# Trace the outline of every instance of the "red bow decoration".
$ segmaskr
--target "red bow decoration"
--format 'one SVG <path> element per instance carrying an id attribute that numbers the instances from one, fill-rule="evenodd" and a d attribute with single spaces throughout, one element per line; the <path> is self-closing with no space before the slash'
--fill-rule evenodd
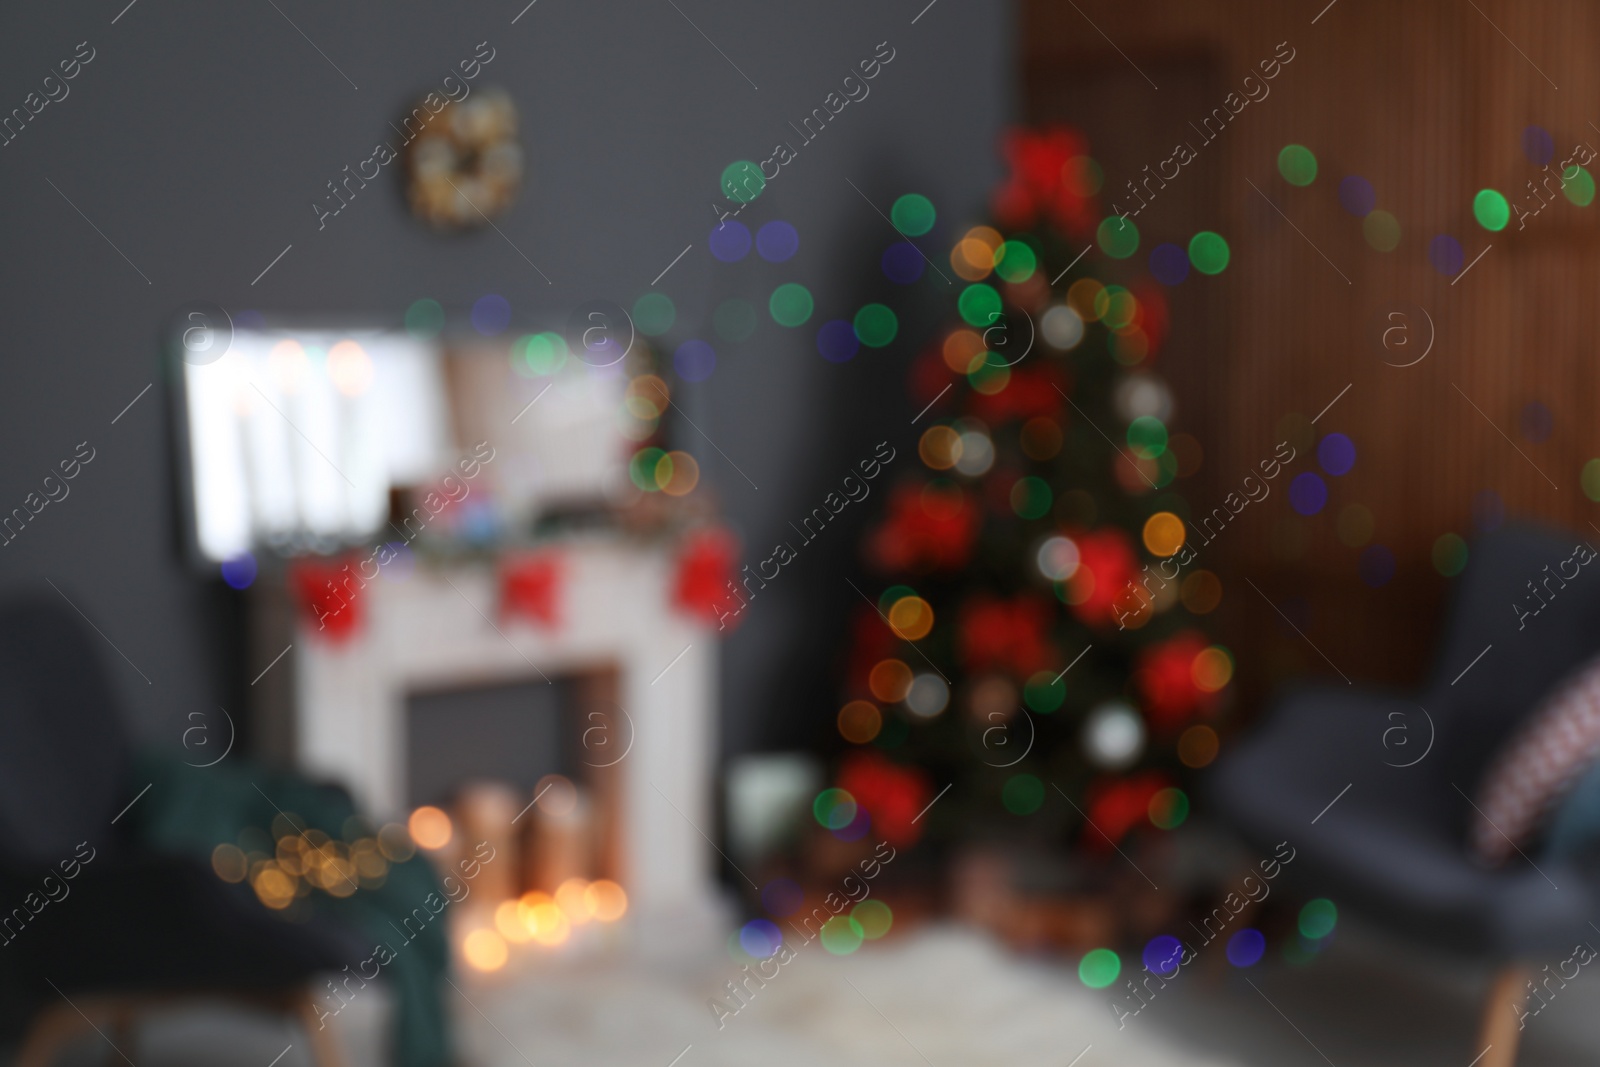
<path id="1" fill-rule="evenodd" d="M 964 669 L 971 674 L 995 668 L 1007 668 L 1018 677 L 1025 678 L 1051 664 L 1052 650 L 1045 636 L 1052 616 L 1051 605 L 1037 596 L 1022 594 L 1009 602 L 985 597 L 974 598 L 963 605 L 960 614 L 960 649 Z"/>
<path id="2" fill-rule="evenodd" d="M 288 582 L 300 609 L 303 627 L 324 634 L 332 643 L 341 643 L 358 631 L 362 619 L 361 594 L 363 583 L 349 567 L 356 557 L 351 556 L 343 563 L 334 560 L 300 559 L 293 562 L 288 569 Z"/>
<path id="3" fill-rule="evenodd" d="M 562 582 L 564 567 L 561 555 L 553 551 L 547 551 L 508 562 L 501 571 L 501 616 L 519 616 L 532 623 L 553 627 L 560 626 Z"/>
<path id="4" fill-rule="evenodd" d="M 1011 171 L 1009 179 L 996 190 L 992 206 L 995 219 L 1004 229 L 1029 229 L 1042 214 L 1059 229 L 1074 236 L 1085 235 L 1094 223 L 1094 200 L 1085 182 L 1083 171 L 1087 165 L 1088 147 L 1086 138 L 1077 131 L 1059 126 L 1037 131 L 1014 129 L 1003 134 L 1000 149 Z"/>
<path id="5" fill-rule="evenodd" d="M 734 577 L 733 565 L 737 552 L 737 541 L 731 533 L 721 527 L 707 527 L 695 531 L 686 538 L 678 556 L 672 594 L 674 604 L 682 611 L 709 623 L 717 623 L 725 616 L 724 629 L 733 626 L 743 603 L 728 591 Z"/>

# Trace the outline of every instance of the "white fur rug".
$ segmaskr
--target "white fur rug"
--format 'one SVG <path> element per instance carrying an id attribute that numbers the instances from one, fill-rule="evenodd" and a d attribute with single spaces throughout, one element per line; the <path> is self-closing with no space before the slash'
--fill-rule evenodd
<path id="1" fill-rule="evenodd" d="M 457 1006 L 469 1062 L 480 1067 L 592 1067 L 597 1064 L 649 1067 L 730 1067 L 755 1063 L 767 1067 L 868 1067 L 974 1067 L 1005 1064 L 1009 1067 L 1224 1067 L 1221 1060 L 1201 1059 L 1161 1043 L 1146 1027 L 1118 1028 L 1109 1004 L 1114 992 L 1087 990 L 1070 968 L 1015 959 L 976 932 L 935 926 L 886 943 L 870 943 L 850 957 L 831 957 L 815 943 L 805 948 L 720 1029 L 707 1001 L 740 972 L 727 955 L 651 966 L 626 957 L 514 963 L 519 971 L 464 984 Z"/>

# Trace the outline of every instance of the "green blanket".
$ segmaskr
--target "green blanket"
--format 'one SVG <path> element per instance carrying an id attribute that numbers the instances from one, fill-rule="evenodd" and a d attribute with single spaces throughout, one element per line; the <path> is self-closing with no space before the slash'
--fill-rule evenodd
<path id="1" fill-rule="evenodd" d="M 303 777 L 234 761 L 199 769 L 173 758 L 148 752 L 136 757 L 135 780 L 154 784 L 129 813 L 135 834 L 150 848 L 209 860 L 218 844 L 237 844 L 248 831 L 268 836 L 274 819 L 288 812 L 304 831 L 319 830 L 337 841 L 356 809 L 344 790 L 315 784 Z M 340 899 L 318 889 L 295 903 L 341 919 L 373 941 L 372 957 L 359 967 L 369 978 L 376 969 L 395 992 L 395 1020 L 391 1061 L 399 1067 L 445 1067 L 453 1060 L 448 1021 L 442 997 L 450 959 L 443 921 L 424 921 L 444 909 L 439 880 L 429 863 L 419 855 L 389 865 L 381 886 L 360 889 Z M 327 1023 L 365 983 L 342 972 L 338 986 L 313 990 Z"/>

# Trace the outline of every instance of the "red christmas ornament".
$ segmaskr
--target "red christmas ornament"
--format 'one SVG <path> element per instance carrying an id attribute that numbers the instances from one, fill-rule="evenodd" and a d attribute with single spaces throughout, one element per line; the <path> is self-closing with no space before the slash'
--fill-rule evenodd
<path id="1" fill-rule="evenodd" d="M 1197 713 L 1215 703 L 1215 696 L 1200 689 L 1193 681 L 1192 666 L 1197 655 L 1208 647 L 1208 641 L 1196 631 L 1185 631 L 1159 644 L 1142 649 L 1137 660 L 1135 676 L 1146 718 L 1156 732 L 1173 733 Z"/>
<path id="2" fill-rule="evenodd" d="M 894 763 L 880 753 L 869 750 L 855 750 L 841 761 L 837 786 L 851 794 L 870 816 L 875 833 L 894 846 L 910 846 L 920 837 L 921 827 L 914 821 L 931 798 L 931 785 L 925 773 L 919 769 Z"/>
<path id="3" fill-rule="evenodd" d="M 729 590 L 735 576 L 734 564 L 738 546 L 733 534 L 720 527 L 704 527 L 687 535 L 678 555 L 672 593 L 673 603 L 679 610 L 709 623 L 721 623 L 723 629 L 734 627 L 742 604 Z"/>
<path id="4" fill-rule="evenodd" d="M 553 628 L 559 627 L 561 620 L 561 598 L 564 561 L 559 552 L 545 551 L 508 562 L 501 571 L 501 617 L 517 616 L 533 623 Z"/>
<path id="5" fill-rule="evenodd" d="M 970 400 L 973 415 L 992 424 L 1014 419 L 1022 421 L 1039 416 L 1056 416 L 1065 402 L 1063 398 L 1068 383 L 1064 376 L 1053 367 L 1041 367 L 1033 369 L 1013 369 L 1010 379 L 1005 388 L 994 394 L 975 393 Z"/>
<path id="6" fill-rule="evenodd" d="M 1157 792 L 1171 784 L 1167 775 L 1157 771 L 1149 771 L 1121 779 L 1102 779 L 1092 784 L 1086 794 L 1086 811 L 1092 826 L 1084 826 L 1081 839 L 1087 848 L 1102 852 L 1109 850 L 1112 843 L 1118 843 L 1132 829 L 1148 819 L 1149 804 Z"/>
<path id="7" fill-rule="evenodd" d="M 1007 669 L 1018 678 L 1025 678 L 1050 665 L 1053 653 L 1046 637 L 1052 614 L 1049 603 L 1036 595 L 1023 594 L 1009 601 L 986 597 L 975 597 L 962 606 L 959 617 L 959 642 L 963 668 L 969 675 L 995 669 Z"/>
<path id="8" fill-rule="evenodd" d="M 973 503 L 964 491 L 954 484 L 946 486 L 903 484 L 891 491 L 886 520 L 866 539 L 866 554 L 873 565 L 886 572 L 907 571 L 919 573 L 962 568 L 968 563 L 977 534 L 980 517 Z"/>
<path id="9" fill-rule="evenodd" d="M 1078 571 L 1069 579 L 1069 588 L 1073 590 L 1075 600 L 1079 591 L 1088 590 L 1079 602 L 1071 605 L 1072 612 L 1086 624 L 1098 627 L 1113 626 L 1118 618 L 1113 606 L 1120 603 L 1126 608 L 1127 589 L 1138 573 L 1137 560 L 1128 535 L 1119 528 L 1103 527 L 1097 530 L 1074 537 L 1079 553 L 1080 563 Z"/>
<path id="10" fill-rule="evenodd" d="M 303 628 L 317 631 L 334 644 L 341 643 L 358 632 L 363 616 L 361 606 L 363 582 L 350 568 L 357 557 L 351 556 L 344 560 L 299 559 L 290 564 L 287 581 L 300 609 Z"/>

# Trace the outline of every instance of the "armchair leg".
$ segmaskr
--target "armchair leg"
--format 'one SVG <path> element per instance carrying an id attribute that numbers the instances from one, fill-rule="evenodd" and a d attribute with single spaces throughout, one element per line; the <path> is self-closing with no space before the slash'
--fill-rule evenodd
<path id="1" fill-rule="evenodd" d="M 309 991 L 301 991 L 292 998 L 293 1013 L 298 1017 L 309 1039 L 311 1058 L 315 1067 L 344 1067 L 343 1055 L 335 1035 L 320 1021 L 315 1001 Z"/>
<path id="2" fill-rule="evenodd" d="M 1528 968 L 1514 963 L 1505 967 L 1497 973 L 1491 984 L 1484 1006 L 1477 1049 L 1486 1050 L 1476 1067 L 1514 1067 L 1520 1034 L 1519 1012 L 1526 999 L 1526 985 L 1529 975 Z"/>
<path id="3" fill-rule="evenodd" d="M 65 1047 L 79 1034 L 88 1030 L 89 1026 L 83 1018 L 66 1006 L 57 1004 L 44 1009 L 31 1024 L 16 1060 L 17 1067 L 49 1067 Z"/>

